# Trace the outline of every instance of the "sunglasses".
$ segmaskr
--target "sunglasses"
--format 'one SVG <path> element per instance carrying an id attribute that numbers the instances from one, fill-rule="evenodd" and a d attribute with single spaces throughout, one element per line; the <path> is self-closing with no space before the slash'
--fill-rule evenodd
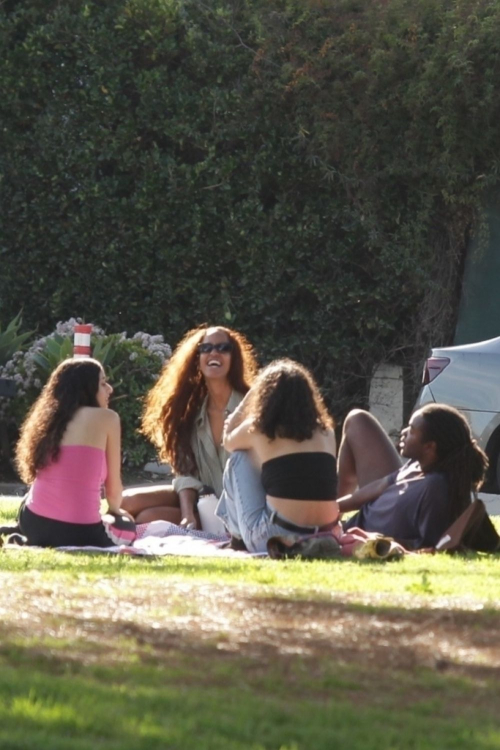
<path id="1" fill-rule="evenodd" d="M 207 342 L 208 343 L 200 343 L 198 346 L 198 352 L 201 354 L 208 354 L 214 351 L 220 353 L 227 354 L 231 352 L 233 348 L 232 342 L 227 342 L 219 343 L 215 344 Z"/>

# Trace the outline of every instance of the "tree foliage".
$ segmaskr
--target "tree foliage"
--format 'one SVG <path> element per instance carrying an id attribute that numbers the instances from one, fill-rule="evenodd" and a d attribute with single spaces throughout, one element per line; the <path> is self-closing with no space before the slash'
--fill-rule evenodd
<path id="1" fill-rule="evenodd" d="M 5 0 L 0 9 L 0 114 L 3 125 L 0 314 L 8 319 L 24 304 L 25 322 L 52 331 L 54 321 L 76 315 L 101 321 L 108 330 L 143 329 L 161 332 L 173 345 L 188 328 L 203 321 L 224 322 L 245 331 L 265 360 L 282 354 L 297 358 L 314 370 L 335 413 L 365 398 L 367 379 L 378 361 L 387 357 L 416 365 L 430 346 L 449 342 L 454 325 L 463 259 L 470 233 L 481 228 L 481 205 L 497 186 L 500 149 L 499 112 L 500 3 L 495 0 L 377 0 L 109 0 L 105 3 L 76 0 Z"/>

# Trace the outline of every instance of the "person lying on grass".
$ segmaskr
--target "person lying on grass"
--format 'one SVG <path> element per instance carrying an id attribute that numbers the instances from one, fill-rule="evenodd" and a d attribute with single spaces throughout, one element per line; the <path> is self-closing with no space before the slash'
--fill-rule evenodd
<path id="1" fill-rule="evenodd" d="M 122 497 L 120 420 L 118 414 L 108 408 L 113 388 L 108 382 L 102 365 L 92 358 L 65 360 L 54 370 L 24 422 L 16 449 L 16 465 L 22 479 L 31 486 L 20 508 L 18 519 L 19 528 L 30 544 L 47 547 L 70 546 L 88 546 L 108 547 L 116 544 L 129 544 L 135 539 L 135 523 L 121 508 Z M 101 487 L 104 483 L 110 513 L 100 517 Z"/>
<path id="2" fill-rule="evenodd" d="M 357 527 L 369 532 L 377 532 L 392 537 L 407 549 L 434 547 L 446 530 L 470 504 L 472 493 L 476 492 L 483 480 L 488 463 L 487 457 L 472 437 L 468 422 L 455 408 L 440 404 L 429 404 L 415 412 L 401 435 L 399 446 L 401 455 L 408 460 L 404 465 L 394 446 L 378 421 L 370 414 L 362 410 L 352 410 L 345 419 L 339 454 L 339 497 L 337 501 L 341 512 L 358 511 L 354 516 L 342 522 L 344 531 Z"/>
<path id="3" fill-rule="evenodd" d="M 223 446 L 232 453 L 224 473 L 222 494 L 215 514 L 224 522 L 233 539 L 233 546 L 244 546 L 251 552 L 266 552 L 268 539 L 272 537 L 330 531 L 336 525 L 339 513 L 336 501 L 336 446 L 333 423 L 312 375 L 305 367 L 289 359 L 274 361 L 262 370 L 245 398 L 224 424 Z"/>

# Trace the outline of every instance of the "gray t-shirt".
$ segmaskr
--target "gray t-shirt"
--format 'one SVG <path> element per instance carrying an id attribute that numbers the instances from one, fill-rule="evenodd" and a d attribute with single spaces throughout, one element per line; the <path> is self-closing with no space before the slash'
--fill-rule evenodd
<path id="1" fill-rule="evenodd" d="M 419 463 L 409 461 L 402 468 L 390 475 L 391 485 L 376 499 L 366 504 L 351 518 L 342 524 L 345 530 L 356 526 L 366 531 L 377 532 L 392 537 L 409 549 L 415 549 L 434 546 L 451 523 L 451 504 L 448 491 L 448 481 L 445 474 L 438 472 L 422 473 Z"/>

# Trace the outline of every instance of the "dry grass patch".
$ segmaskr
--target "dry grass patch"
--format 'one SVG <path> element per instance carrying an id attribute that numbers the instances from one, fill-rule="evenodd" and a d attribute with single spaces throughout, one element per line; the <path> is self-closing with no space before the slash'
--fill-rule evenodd
<path id="1" fill-rule="evenodd" d="M 465 678 L 479 685 L 500 678 L 500 611 L 486 610 L 465 600 L 445 601 L 385 596 L 385 606 L 380 606 L 379 596 L 330 595 L 314 601 L 296 600 L 281 592 L 264 595 L 256 587 L 161 581 L 157 577 L 150 583 L 143 579 L 124 593 L 123 582 L 112 577 L 94 580 L 79 576 L 74 580 L 50 581 L 34 571 L 29 577 L 5 573 L 1 576 L 3 590 L 9 592 L 0 603 L 1 628 L 4 642 L 37 643 L 36 653 L 71 662 L 106 665 L 143 660 L 170 661 L 179 654 L 196 654 L 196 658 L 246 659 L 254 672 L 272 662 L 286 672 L 298 660 L 317 672 L 315 665 L 335 664 L 339 669 L 356 669 L 365 674 L 367 694 L 375 693 L 378 686 L 392 680 L 394 671 L 409 674 L 418 667 Z M 495 710 L 499 695 L 495 692 L 481 697 Z M 208 669 L 202 679 L 210 679 Z"/>

